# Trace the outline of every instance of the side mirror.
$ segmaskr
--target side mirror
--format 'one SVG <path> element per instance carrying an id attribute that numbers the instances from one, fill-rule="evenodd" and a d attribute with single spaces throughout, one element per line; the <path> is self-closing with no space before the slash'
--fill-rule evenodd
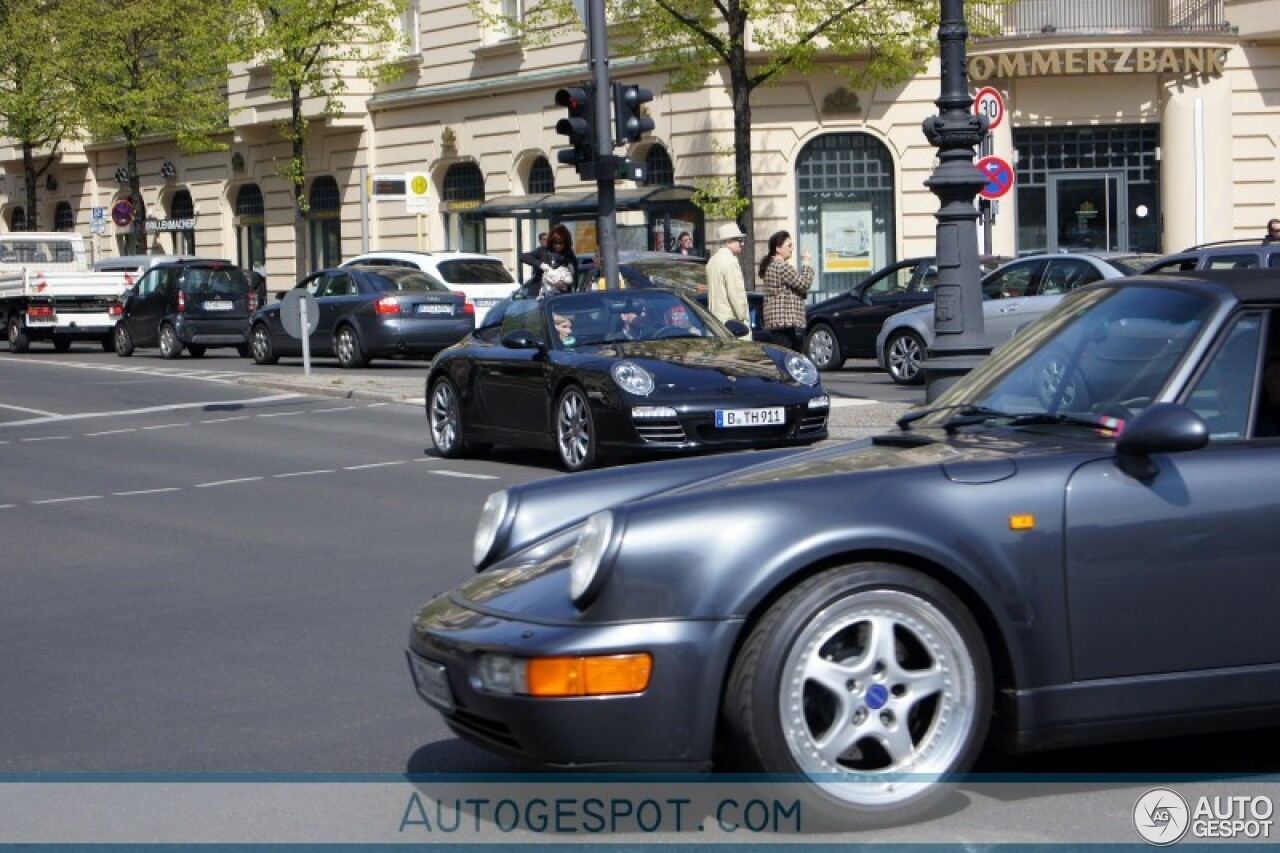
<path id="1" fill-rule="evenodd" d="M 752 330 L 744 323 L 737 320 L 728 320 L 725 324 L 728 331 L 736 337 L 741 338 L 750 334 Z"/>
<path id="2" fill-rule="evenodd" d="M 1116 452 L 1122 468 L 1139 478 L 1153 476 L 1156 471 L 1147 458 L 1152 454 L 1192 451 L 1205 447 L 1209 442 L 1209 427 L 1202 417 L 1184 405 L 1169 403 L 1151 405 L 1125 426 L 1116 444 Z"/>
<path id="3" fill-rule="evenodd" d="M 546 344 L 526 329 L 516 329 L 501 337 L 503 346 L 513 349 L 536 349 L 541 350 L 546 348 Z"/>
<path id="4" fill-rule="evenodd" d="M 284 299 L 288 291 L 275 291 L 274 296 L 275 300 L 279 301 Z"/>

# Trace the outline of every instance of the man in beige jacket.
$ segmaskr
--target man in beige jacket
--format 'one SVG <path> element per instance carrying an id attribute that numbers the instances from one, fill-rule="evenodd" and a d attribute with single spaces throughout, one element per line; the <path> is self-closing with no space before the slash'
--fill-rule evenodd
<path id="1" fill-rule="evenodd" d="M 708 288 L 708 308 L 713 315 L 723 322 L 737 320 L 750 327 L 751 323 L 745 284 L 738 257 L 745 244 L 745 235 L 734 222 L 720 227 L 718 231 L 719 249 L 708 261 L 706 269 Z"/>

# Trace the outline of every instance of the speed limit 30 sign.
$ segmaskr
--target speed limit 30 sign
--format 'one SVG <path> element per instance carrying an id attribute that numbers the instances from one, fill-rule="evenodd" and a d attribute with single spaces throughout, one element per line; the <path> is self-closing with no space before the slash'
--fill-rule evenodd
<path id="1" fill-rule="evenodd" d="M 1005 113 L 1005 104 L 1003 98 L 997 89 L 990 87 L 984 87 L 978 91 L 974 98 L 973 107 L 973 112 L 978 115 L 987 116 L 989 123 L 989 130 L 994 130 L 1003 120 Z"/>

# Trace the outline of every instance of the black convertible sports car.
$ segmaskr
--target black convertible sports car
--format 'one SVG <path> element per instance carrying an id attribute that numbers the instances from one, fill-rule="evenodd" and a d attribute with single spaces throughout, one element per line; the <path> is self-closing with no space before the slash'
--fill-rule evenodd
<path id="1" fill-rule="evenodd" d="M 1280 633 L 1275 628 L 1275 602 L 1280 599 L 1280 437 L 1280 277 L 1257 271 L 1128 278 L 1077 289 L 931 404 L 902 418 L 898 432 L 842 446 L 662 462 L 522 485 L 491 495 L 476 530 L 474 579 L 427 604 L 412 621 L 408 654 L 417 690 L 460 736 L 493 751 L 552 767 L 657 769 L 723 765 L 805 781 L 806 813 L 864 825 L 905 822 L 939 805 L 988 739 L 1023 750 L 1274 722 L 1280 702 Z"/>
<path id="2" fill-rule="evenodd" d="M 485 326 L 436 358 L 427 380 L 427 418 L 436 450 L 447 458 L 481 451 L 495 443 L 555 448 L 566 470 L 589 469 L 607 454 L 808 444 L 826 437 L 829 400 L 809 359 L 789 350 L 736 338 L 748 330 L 740 323 L 732 332 L 690 299 L 666 290 L 618 290 L 510 300 L 499 318 L 490 313 Z"/>

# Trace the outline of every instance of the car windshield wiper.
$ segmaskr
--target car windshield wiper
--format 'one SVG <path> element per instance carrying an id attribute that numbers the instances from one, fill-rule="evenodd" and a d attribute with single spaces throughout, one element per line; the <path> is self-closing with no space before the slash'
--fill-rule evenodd
<path id="1" fill-rule="evenodd" d="M 949 434 L 961 427 L 973 425 L 996 419 L 1007 421 L 1007 426 L 1055 425 L 1066 425 L 1081 426 L 1094 430 L 1115 431 L 1119 423 L 1113 419 L 1096 418 L 1062 413 L 1002 413 L 989 411 L 984 413 L 964 413 L 941 424 Z"/>
<path id="2" fill-rule="evenodd" d="M 895 423 L 900 430 L 909 430 L 911 424 L 925 417 L 942 412 L 954 410 L 960 416 L 981 416 L 981 420 L 997 417 L 1013 417 L 1007 413 L 976 404 L 964 403 L 931 408 L 909 413 L 899 418 Z"/>

